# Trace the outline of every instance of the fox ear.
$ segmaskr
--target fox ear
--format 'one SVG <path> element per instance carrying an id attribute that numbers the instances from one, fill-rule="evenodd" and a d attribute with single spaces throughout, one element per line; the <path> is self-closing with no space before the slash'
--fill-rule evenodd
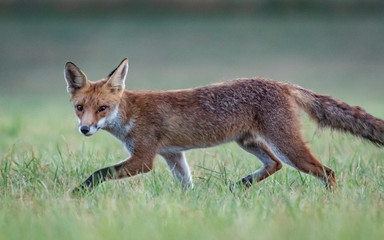
<path id="1" fill-rule="evenodd" d="M 87 84 L 87 78 L 85 74 L 73 63 L 71 62 L 67 62 L 65 66 L 64 75 L 65 79 L 67 83 L 67 91 L 72 94 L 76 92 L 78 90 L 86 86 Z"/>
<path id="2" fill-rule="evenodd" d="M 108 76 L 108 80 L 106 84 L 108 84 L 106 86 L 110 88 L 112 91 L 116 91 L 120 92 L 124 90 L 125 88 L 125 81 L 128 71 L 128 59 L 126 58 L 122 60 L 122 61 L 116 69 L 111 72 Z"/>

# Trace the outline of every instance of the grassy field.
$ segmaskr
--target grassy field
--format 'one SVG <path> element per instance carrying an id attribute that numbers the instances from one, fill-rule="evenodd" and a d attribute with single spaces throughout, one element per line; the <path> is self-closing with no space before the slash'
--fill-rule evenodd
<path id="1" fill-rule="evenodd" d="M 39 15 L 0 16 L 1 46 L 0 132 L 0 239 L 258 239 L 384 239 L 384 150 L 346 135 L 319 130 L 303 116 L 305 135 L 316 156 L 324 163 L 335 170 L 339 181 L 339 192 L 330 194 L 318 180 L 286 166 L 272 177 L 246 191 L 229 192 L 226 183 L 237 180 L 261 166 L 259 161 L 233 144 L 207 149 L 188 151 L 187 155 L 194 177 L 195 188 L 184 192 L 173 179 L 163 160 L 158 158 L 153 172 L 128 180 L 112 181 L 101 185 L 91 194 L 74 198 L 67 193 L 96 169 L 110 165 L 128 157 L 121 143 L 102 131 L 89 139 L 77 133 L 77 122 L 67 96 L 62 72 L 65 61 L 75 61 L 92 80 L 105 76 L 127 55 L 130 59 L 130 70 L 127 88 L 169 89 L 196 86 L 238 77 L 263 76 L 296 83 L 323 93 L 328 93 L 354 105 L 360 105 L 376 116 L 384 118 L 383 104 L 384 18 L 379 16 L 210 16 L 89 16 Z"/>

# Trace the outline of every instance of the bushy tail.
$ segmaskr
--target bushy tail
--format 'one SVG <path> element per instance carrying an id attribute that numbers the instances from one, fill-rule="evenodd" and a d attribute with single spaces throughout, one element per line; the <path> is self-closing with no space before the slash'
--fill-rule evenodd
<path id="1" fill-rule="evenodd" d="M 322 127 L 328 127 L 353 134 L 354 135 L 362 137 L 377 145 L 384 146 L 384 121 L 374 117 L 358 106 L 351 106 L 338 100 L 334 99 L 329 96 L 317 94 L 311 91 L 297 87 L 292 87 L 291 92 L 297 103 L 306 113 Z"/>

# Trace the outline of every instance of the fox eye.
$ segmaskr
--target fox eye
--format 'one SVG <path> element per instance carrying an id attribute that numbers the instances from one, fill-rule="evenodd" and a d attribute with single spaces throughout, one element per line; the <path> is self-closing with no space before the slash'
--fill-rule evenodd
<path id="1" fill-rule="evenodd" d="M 107 106 L 101 106 L 98 110 L 98 112 L 101 112 L 107 109 Z"/>
<path id="2" fill-rule="evenodd" d="M 77 105 L 76 108 L 79 112 L 82 112 L 83 110 L 83 106 L 81 105 Z"/>

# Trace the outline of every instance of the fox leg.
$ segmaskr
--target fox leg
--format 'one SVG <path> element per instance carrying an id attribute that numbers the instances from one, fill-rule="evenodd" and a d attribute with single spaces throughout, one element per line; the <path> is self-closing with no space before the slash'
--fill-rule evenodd
<path id="1" fill-rule="evenodd" d="M 284 155 L 280 158 L 289 165 L 305 173 L 310 174 L 320 179 L 331 191 L 336 190 L 337 184 L 334 171 L 326 166 L 320 163 L 312 153 L 302 138 L 301 135 L 297 136 L 290 136 L 287 138 L 280 136 L 279 140 L 275 140 L 278 153 L 278 155 Z"/>
<path id="2" fill-rule="evenodd" d="M 187 161 L 185 157 L 184 152 L 175 152 L 177 153 L 169 152 L 165 152 L 167 153 L 162 153 L 160 154 L 166 161 L 168 165 L 171 170 L 174 177 L 178 179 L 181 183 L 184 190 L 188 188 L 189 187 L 193 187 L 192 178 L 192 177 Z"/>
<path id="3" fill-rule="evenodd" d="M 73 193 L 81 192 L 86 190 L 90 191 L 96 186 L 105 181 L 115 179 L 119 179 L 127 177 L 131 177 L 141 173 L 145 173 L 150 171 L 153 167 L 153 163 L 155 154 L 147 154 L 149 153 L 139 156 L 134 155 L 130 158 L 115 165 L 97 170 L 91 175 L 78 187 L 73 190 Z"/>
<path id="4" fill-rule="evenodd" d="M 243 149 L 259 158 L 263 165 L 262 167 L 253 173 L 245 177 L 237 183 L 242 184 L 246 187 L 251 186 L 253 182 L 258 182 L 268 177 L 276 172 L 282 168 L 282 164 L 278 157 L 274 153 L 265 140 L 258 136 L 250 137 L 236 141 Z"/>

